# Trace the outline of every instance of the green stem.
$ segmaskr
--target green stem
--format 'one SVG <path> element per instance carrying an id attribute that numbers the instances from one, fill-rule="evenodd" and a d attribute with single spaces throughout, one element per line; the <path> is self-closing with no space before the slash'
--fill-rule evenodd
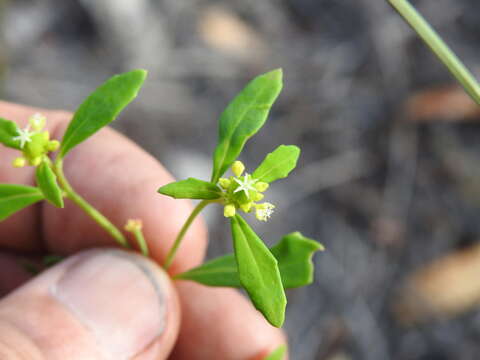
<path id="1" fill-rule="evenodd" d="M 141 229 L 136 229 L 132 231 L 132 232 L 138 244 L 142 254 L 147 257 L 149 256 L 149 251 L 148 246 L 144 237 L 143 233 Z"/>
<path id="2" fill-rule="evenodd" d="M 63 171 L 63 162 L 61 158 L 57 158 L 53 167 L 53 169 L 57 176 L 59 183 L 63 189 L 67 197 L 83 210 L 88 215 L 104 229 L 121 245 L 126 248 L 131 248 L 121 231 L 114 225 L 102 214 L 97 210 L 78 194 L 74 190 L 66 178 Z"/>
<path id="3" fill-rule="evenodd" d="M 167 270 L 172 263 L 176 253 L 188 229 L 194 220 L 197 216 L 203 209 L 207 205 L 212 201 L 207 200 L 203 200 L 195 207 L 190 215 L 185 222 L 177 236 L 173 245 L 169 251 L 167 255 L 166 260 L 164 264 L 164 269 Z"/>
<path id="4" fill-rule="evenodd" d="M 407 0 L 388 0 L 391 4 L 401 15 L 418 34 L 438 57 L 461 84 L 473 100 L 480 105 L 480 86 L 472 74 L 461 61 L 446 44 L 424 18 Z"/>

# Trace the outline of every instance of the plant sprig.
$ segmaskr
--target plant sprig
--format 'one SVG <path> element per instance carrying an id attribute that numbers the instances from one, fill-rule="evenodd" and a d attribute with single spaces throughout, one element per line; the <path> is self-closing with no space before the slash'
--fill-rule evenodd
<path id="1" fill-rule="evenodd" d="M 245 171 L 245 165 L 238 159 L 246 143 L 264 124 L 271 108 L 282 88 L 282 71 L 278 69 L 256 77 L 235 97 L 220 116 L 218 143 L 214 151 L 211 181 L 189 178 L 162 186 L 157 192 L 178 199 L 196 199 L 201 200 L 184 223 L 167 255 L 163 266 L 167 270 L 173 262 L 180 246 L 193 221 L 208 204 L 221 204 L 224 208 L 224 216 L 230 220 L 234 253 L 213 260 L 199 267 L 175 276 L 175 279 L 195 281 L 204 285 L 244 288 L 255 306 L 272 325 L 279 327 L 284 323 L 286 302 L 285 288 L 308 285 L 313 279 L 312 254 L 324 248 L 315 241 L 305 238 L 298 232 L 287 235 L 270 250 L 239 213 L 254 213 L 258 221 L 267 221 L 273 214 L 276 205 L 263 201 L 266 192 L 272 183 L 287 176 L 296 166 L 301 150 L 295 145 L 281 145 L 265 157 L 258 167 L 250 174 Z M 64 174 L 63 167 L 70 151 L 115 119 L 118 115 L 137 95 L 146 77 L 145 70 L 134 70 L 111 78 L 93 92 L 77 109 L 61 141 L 51 140 L 49 132 L 44 130 L 47 119 L 38 113 L 29 118 L 29 125 L 22 130 L 12 121 L 0 118 L 0 143 L 20 151 L 23 155 L 13 160 L 14 167 L 36 166 L 36 187 L 18 185 L 0 184 L 0 221 L 27 206 L 45 199 L 52 205 L 62 209 L 65 198 L 73 202 L 110 234 L 112 238 L 125 248 L 131 248 L 127 238 L 122 231 L 77 193 Z M 124 231 L 131 233 L 142 254 L 148 256 L 149 252 L 146 239 L 143 234 L 141 219 L 127 219 Z M 222 178 L 230 167 L 233 175 Z M 52 162 L 49 154 L 58 151 L 57 155 Z M 284 356 L 280 349 L 271 356 Z"/>

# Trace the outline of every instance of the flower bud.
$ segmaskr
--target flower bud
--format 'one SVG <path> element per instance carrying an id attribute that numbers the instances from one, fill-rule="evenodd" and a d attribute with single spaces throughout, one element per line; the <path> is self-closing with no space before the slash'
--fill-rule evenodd
<path id="1" fill-rule="evenodd" d="M 260 182 L 256 182 L 254 186 L 257 191 L 262 192 L 266 191 L 269 187 L 269 185 L 268 183 L 259 181 Z"/>
<path id="2" fill-rule="evenodd" d="M 227 204 L 224 208 L 224 216 L 227 217 L 232 217 L 236 214 L 236 210 L 234 205 L 232 204 Z"/>
<path id="3" fill-rule="evenodd" d="M 30 165 L 34 166 L 38 166 L 42 162 L 42 158 L 43 157 L 39 156 L 37 157 L 36 157 L 30 160 Z"/>
<path id="4" fill-rule="evenodd" d="M 26 159 L 22 157 L 19 157 L 15 159 L 14 160 L 12 163 L 13 167 L 17 168 L 21 168 L 25 166 L 26 164 Z"/>
<path id="5" fill-rule="evenodd" d="M 225 178 L 220 178 L 219 180 L 219 184 L 222 188 L 226 190 L 227 189 L 230 187 L 231 183 L 231 181 L 229 179 Z"/>
<path id="6" fill-rule="evenodd" d="M 236 177 L 240 177 L 245 169 L 245 168 L 244 164 L 240 161 L 239 162 L 238 160 L 233 163 L 231 168 L 232 170 L 232 171 Z"/>
<path id="7" fill-rule="evenodd" d="M 56 140 L 52 140 L 48 142 L 47 146 L 47 150 L 50 151 L 54 151 L 58 150 L 60 146 L 60 142 Z"/>
<path id="8" fill-rule="evenodd" d="M 243 211 L 247 213 L 250 212 L 253 204 L 253 202 L 250 202 L 242 204 L 241 203 L 240 207 Z"/>
<path id="9" fill-rule="evenodd" d="M 253 197 L 253 200 L 256 201 L 261 201 L 264 197 L 264 195 L 260 193 L 256 192 Z"/>
<path id="10" fill-rule="evenodd" d="M 142 230 L 143 224 L 141 220 L 137 219 L 129 219 L 126 224 L 124 228 L 125 230 L 129 232 L 133 232 Z"/>

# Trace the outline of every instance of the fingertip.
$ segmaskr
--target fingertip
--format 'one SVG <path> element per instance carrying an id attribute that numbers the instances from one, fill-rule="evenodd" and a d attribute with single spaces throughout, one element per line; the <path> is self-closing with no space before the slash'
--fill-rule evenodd
<path id="1" fill-rule="evenodd" d="M 33 339 L 44 358 L 86 359 L 123 358 L 146 359 L 155 358 L 166 359 L 174 343 L 178 332 L 180 319 L 180 310 L 175 290 L 168 276 L 157 265 L 146 258 L 133 253 L 112 249 L 84 251 L 58 264 L 18 289 L 0 302 L 0 324 L 5 323 L 11 324 L 26 339 Z M 0 343 L 8 334 L 0 333 Z"/>
<path id="2" fill-rule="evenodd" d="M 282 330 L 271 326 L 258 311 L 254 309 L 250 302 L 235 290 L 223 288 L 213 288 L 186 281 L 175 282 L 180 297 L 183 319 L 178 340 L 173 352 L 174 358 L 181 360 L 199 360 L 207 358 L 228 360 L 241 359 L 262 359 L 279 346 L 286 343 L 286 338 Z"/>

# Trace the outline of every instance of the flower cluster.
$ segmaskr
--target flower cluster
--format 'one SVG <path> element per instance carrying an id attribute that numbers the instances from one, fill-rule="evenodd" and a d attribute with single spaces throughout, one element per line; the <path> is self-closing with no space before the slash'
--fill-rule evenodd
<path id="1" fill-rule="evenodd" d="M 256 203 L 264 198 L 264 192 L 268 189 L 269 184 L 265 182 L 259 181 L 246 172 L 244 173 L 245 167 L 243 163 L 239 161 L 235 161 L 231 168 L 234 175 L 228 178 L 219 178 L 218 186 L 222 189 L 224 206 L 224 217 L 234 217 L 238 208 L 247 213 L 255 209 L 256 218 L 261 221 L 267 221 L 273 213 L 274 205 L 268 202 L 260 203 Z"/>
<path id="2" fill-rule="evenodd" d="M 46 155 L 50 152 L 58 150 L 60 143 L 56 140 L 50 140 L 50 135 L 48 131 L 43 131 L 46 124 L 46 117 L 41 114 L 37 113 L 30 117 L 28 125 L 23 129 L 17 129 L 17 136 L 13 137 L 13 140 L 19 142 L 19 146 L 22 152 L 23 156 L 16 158 L 13 162 L 13 167 L 23 167 L 28 164 L 32 166 L 38 166 Z"/>

